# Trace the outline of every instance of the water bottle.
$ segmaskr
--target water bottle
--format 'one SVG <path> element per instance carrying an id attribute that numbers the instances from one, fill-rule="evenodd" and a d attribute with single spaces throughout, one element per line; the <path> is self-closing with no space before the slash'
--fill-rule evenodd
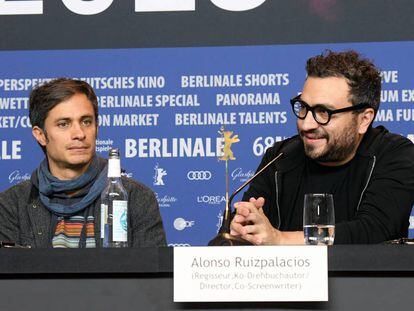
<path id="1" fill-rule="evenodd" d="M 101 196 L 101 236 L 102 246 L 106 248 L 119 248 L 128 246 L 128 238 L 127 233 L 128 221 L 127 217 L 128 213 L 128 195 L 121 181 L 121 175 L 120 154 L 118 149 L 113 148 L 109 150 L 108 169 L 108 178 L 107 185 Z"/>

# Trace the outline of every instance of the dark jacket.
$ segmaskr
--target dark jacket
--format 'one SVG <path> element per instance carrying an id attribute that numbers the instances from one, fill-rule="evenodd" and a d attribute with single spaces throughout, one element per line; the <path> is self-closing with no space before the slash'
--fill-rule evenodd
<path id="1" fill-rule="evenodd" d="M 51 247 L 51 214 L 42 204 L 39 198 L 38 189 L 28 180 L 14 186 L 0 194 L 0 240 L 5 241 L 14 242 L 21 245 L 39 248 L 44 248 Z M 128 239 L 130 247 L 159 246 L 166 246 L 166 240 L 161 217 L 159 211 L 157 201 L 153 192 L 145 186 L 133 180 L 123 177 L 122 182 L 127 191 L 129 196 L 128 207 Z M 101 247 L 100 234 L 100 197 L 94 203 L 94 215 L 95 239 L 97 247 Z"/>
<path id="2" fill-rule="evenodd" d="M 350 176 L 347 182 L 347 188 L 349 206 L 345 207 L 349 210 L 347 220 L 336 224 L 335 233 L 335 244 L 352 243 L 376 243 L 400 237 L 406 237 L 408 233 L 410 211 L 414 202 L 414 144 L 406 138 L 388 132 L 383 126 L 372 128 L 364 135 L 350 168 Z M 266 151 L 258 170 L 280 153 L 287 151 L 282 157 L 274 163 L 255 180 L 243 196 L 243 200 L 247 201 L 250 197 L 265 197 L 264 211 L 273 226 L 283 231 L 297 230 L 302 228 L 290 228 L 288 222 L 290 213 L 299 185 L 299 180 L 304 173 L 305 159 L 303 144 L 297 135 L 287 140 L 277 143 Z"/>

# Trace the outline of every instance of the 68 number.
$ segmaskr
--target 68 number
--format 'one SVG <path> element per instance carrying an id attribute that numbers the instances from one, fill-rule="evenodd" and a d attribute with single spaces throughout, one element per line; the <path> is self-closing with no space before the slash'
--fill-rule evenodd
<path id="1" fill-rule="evenodd" d="M 285 138 L 281 136 L 272 137 L 270 136 L 266 137 L 257 137 L 254 142 L 253 145 L 253 152 L 255 156 L 262 156 L 268 148 L 272 146 L 276 142 L 281 141 Z"/>

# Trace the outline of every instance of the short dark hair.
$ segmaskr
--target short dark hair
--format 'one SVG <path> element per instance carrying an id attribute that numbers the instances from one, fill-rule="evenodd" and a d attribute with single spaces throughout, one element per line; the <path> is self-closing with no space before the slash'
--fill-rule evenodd
<path id="1" fill-rule="evenodd" d="M 92 104 L 95 116 L 96 124 L 98 124 L 98 103 L 96 95 L 94 91 L 90 85 L 84 81 L 67 78 L 58 78 L 38 86 L 32 90 L 29 100 L 29 116 L 32 127 L 37 126 L 42 129 L 44 129 L 44 124 L 50 110 L 52 110 L 55 106 L 77 94 L 84 94 Z"/>
<path id="2" fill-rule="evenodd" d="M 380 72 L 371 61 L 363 57 L 357 52 L 352 50 L 341 52 L 335 52 L 327 50 L 320 54 L 307 60 L 306 69 L 308 77 L 317 77 L 321 78 L 330 77 L 342 77 L 346 78 L 350 91 L 350 100 L 353 105 L 364 103 L 369 104 L 374 110 L 376 115 L 379 108 L 381 95 L 381 79 Z"/>

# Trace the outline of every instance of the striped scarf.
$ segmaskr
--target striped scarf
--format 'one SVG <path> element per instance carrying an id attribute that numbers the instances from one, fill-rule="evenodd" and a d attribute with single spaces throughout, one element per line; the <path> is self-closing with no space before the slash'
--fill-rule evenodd
<path id="1" fill-rule="evenodd" d="M 93 203 L 101 194 L 106 184 L 107 166 L 107 160 L 95 156 L 85 173 L 73 180 L 59 180 L 50 173 L 46 158 L 36 171 L 40 199 L 44 205 L 52 213 L 50 238 L 52 248 L 91 248 L 96 247 L 94 230 Z M 75 195 L 69 195 L 66 193 L 76 191 Z"/>

